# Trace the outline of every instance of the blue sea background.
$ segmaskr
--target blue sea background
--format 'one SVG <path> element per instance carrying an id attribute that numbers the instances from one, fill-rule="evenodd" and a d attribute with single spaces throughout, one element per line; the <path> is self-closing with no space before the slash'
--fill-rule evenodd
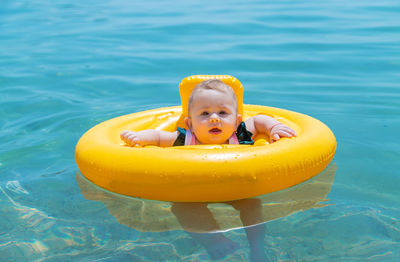
<path id="1" fill-rule="evenodd" d="M 334 160 L 337 170 L 324 207 L 306 209 L 266 222 L 266 233 L 263 245 L 271 261 L 400 261 L 400 172 L 400 2 L 395 0 L 337 1 L 131 1 L 109 0 L 67 1 L 5 0 L 0 2 L 0 252 L 3 261 L 208 261 L 206 250 L 181 229 L 152 232 L 127 226 L 117 220 L 104 203 L 85 198 L 78 183 L 74 151 L 78 139 L 91 127 L 110 118 L 143 110 L 179 104 L 178 84 L 184 77 L 195 74 L 229 74 L 238 78 L 245 87 L 245 103 L 279 107 L 311 115 L 329 126 L 337 137 L 338 147 Z M 226 256 L 222 261 L 249 261 L 249 247 L 243 227 L 225 231 L 226 236 L 241 244 L 239 250 Z"/>

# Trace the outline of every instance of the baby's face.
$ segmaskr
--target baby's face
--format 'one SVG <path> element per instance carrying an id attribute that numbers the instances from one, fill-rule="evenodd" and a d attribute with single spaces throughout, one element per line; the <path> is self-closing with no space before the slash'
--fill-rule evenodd
<path id="1" fill-rule="evenodd" d="M 234 99 L 231 95 L 214 90 L 201 90 L 195 96 L 190 107 L 189 117 L 185 119 L 187 125 L 194 134 L 195 134 L 196 138 L 200 144 L 221 144 L 228 143 L 229 138 L 237 128 L 242 120 L 241 116 L 237 114 L 237 110 Z"/>

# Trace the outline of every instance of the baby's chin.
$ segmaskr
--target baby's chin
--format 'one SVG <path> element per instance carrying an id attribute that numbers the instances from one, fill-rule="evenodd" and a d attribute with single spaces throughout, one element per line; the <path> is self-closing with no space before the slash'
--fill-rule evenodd
<path id="1" fill-rule="evenodd" d="M 226 138 L 216 137 L 212 137 L 210 138 L 211 137 L 204 139 L 198 139 L 198 140 L 200 143 L 205 145 L 210 144 L 210 145 L 213 144 L 228 144 L 229 142 L 228 143 L 229 138 L 224 139 Z"/>

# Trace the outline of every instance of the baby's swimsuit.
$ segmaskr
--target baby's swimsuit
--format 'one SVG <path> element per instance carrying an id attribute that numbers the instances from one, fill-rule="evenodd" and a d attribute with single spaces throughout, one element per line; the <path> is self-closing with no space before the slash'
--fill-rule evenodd
<path id="1" fill-rule="evenodd" d="M 247 144 L 251 145 L 255 143 L 252 139 L 252 133 L 246 129 L 246 126 L 244 122 L 241 122 L 236 131 L 229 139 L 229 144 Z M 194 145 L 195 143 L 195 137 L 190 130 L 188 130 L 178 127 L 177 129 L 179 133 L 179 134 L 173 145 L 174 146 Z"/>

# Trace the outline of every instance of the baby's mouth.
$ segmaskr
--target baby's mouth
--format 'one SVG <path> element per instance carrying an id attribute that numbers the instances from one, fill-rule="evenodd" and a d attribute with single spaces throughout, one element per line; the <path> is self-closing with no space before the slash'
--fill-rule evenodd
<path id="1" fill-rule="evenodd" d="M 221 133 L 223 131 L 221 129 L 217 128 L 213 128 L 209 130 L 209 133 L 216 135 Z"/>

